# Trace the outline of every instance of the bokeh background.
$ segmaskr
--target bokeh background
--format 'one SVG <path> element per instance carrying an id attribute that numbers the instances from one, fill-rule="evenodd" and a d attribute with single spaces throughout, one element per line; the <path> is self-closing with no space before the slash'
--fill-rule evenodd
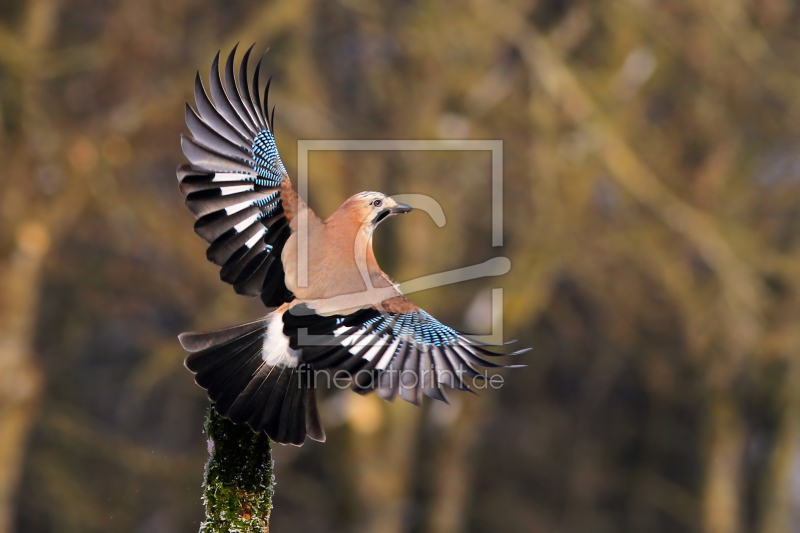
<path id="1" fill-rule="evenodd" d="M 800 531 L 800 26 L 800 6 L 792 0 L 490 0 L 317 1 L 3 0 L 0 11 L 0 533 L 103 532 L 167 533 L 195 531 L 203 516 L 200 484 L 207 454 L 202 425 L 208 401 L 184 367 L 176 335 L 182 331 L 220 328 L 256 318 L 262 308 L 221 282 L 178 192 L 174 171 L 183 160 L 178 139 L 196 68 L 206 76 L 216 50 L 257 42 L 258 53 L 269 47 L 263 71 L 272 75 L 277 143 L 291 175 L 296 175 L 298 139 L 500 139 L 504 142 L 505 239 L 503 248 L 491 248 L 489 152 L 314 152 L 310 162 L 312 207 L 326 217 L 349 195 L 362 190 L 427 194 L 440 201 L 449 222 L 440 229 L 422 212 L 383 223 L 375 238 L 380 262 L 399 281 L 506 256 L 513 264 L 509 274 L 416 293 L 411 299 L 451 326 L 488 333 L 492 288 L 504 288 L 504 336 L 532 349 L 522 370 L 504 371 L 505 387 L 474 397 L 450 394 L 452 405 L 412 405 L 332 392 L 322 402 L 329 443 L 275 449 L 277 483 L 272 531 L 401 533 L 500 532 L 589 533 L 643 532 L 774 533 Z"/>

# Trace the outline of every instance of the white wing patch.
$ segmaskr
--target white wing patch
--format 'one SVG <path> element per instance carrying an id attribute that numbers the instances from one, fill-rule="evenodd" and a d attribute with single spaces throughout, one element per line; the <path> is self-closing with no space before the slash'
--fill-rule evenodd
<path id="1" fill-rule="evenodd" d="M 248 248 L 252 248 L 255 244 L 261 237 L 266 231 L 266 227 L 256 232 L 256 234 L 248 240 L 245 244 Z"/>
<path id="2" fill-rule="evenodd" d="M 259 215 L 256 214 L 235 225 L 234 228 L 238 234 L 242 231 L 247 228 L 258 219 Z"/>
<path id="3" fill-rule="evenodd" d="M 346 347 L 351 345 L 359 336 L 359 332 L 357 331 L 341 341 L 341 345 Z M 351 328 L 343 326 L 334 331 L 334 334 L 338 336 L 349 330 Z"/>
<path id="4" fill-rule="evenodd" d="M 368 361 L 372 361 L 372 360 L 378 352 L 382 348 L 386 345 L 386 340 L 383 338 L 378 339 L 372 347 L 361 357 Z"/>
<path id="5" fill-rule="evenodd" d="M 252 205 L 252 200 L 246 200 L 244 201 L 225 208 L 226 215 L 234 214 Z"/>
<path id="6" fill-rule="evenodd" d="M 216 172 L 211 182 L 239 181 L 243 180 L 247 175 L 240 173 L 234 173 Z"/>
<path id="7" fill-rule="evenodd" d="M 381 359 L 378 363 L 375 368 L 378 370 L 385 370 L 390 363 L 401 341 L 399 337 L 394 340 L 392 344 L 383 355 Z"/>
<path id="8" fill-rule="evenodd" d="M 372 338 L 372 335 L 365 335 L 359 342 L 352 346 L 349 350 L 351 354 L 355 354 L 368 344 L 369 344 Z"/>
<path id="9" fill-rule="evenodd" d="M 253 190 L 254 189 L 253 185 L 241 185 L 237 186 L 223 187 L 220 190 L 221 195 L 224 196 Z"/>

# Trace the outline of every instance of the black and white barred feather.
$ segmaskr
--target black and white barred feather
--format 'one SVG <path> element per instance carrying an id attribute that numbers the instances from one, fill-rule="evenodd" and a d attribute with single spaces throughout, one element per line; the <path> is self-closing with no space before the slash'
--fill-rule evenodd
<path id="1" fill-rule="evenodd" d="M 234 77 L 234 61 L 236 48 L 229 54 L 225 68 L 225 84 L 220 76 L 218 53 L 213 63 L 208 83 L 213 101 L 208 97 L 198 72 L 195 82 L 196 111 L 186 104 L 186 121 L 192 136 L 181 136 L 183 152 L 191 163 L 178 168 L 178 177 L 187 205 L 197 218 L 194 231 L 209 243 L 207 258 L 221 267 L 220 278 L 233 285 L 237 293 L 260 297 L 269 308 L 293 300 L 293 295 L 285 286 L 281 252 L 290 232 L 282 204 L 280 187 L 286 172 L 277 150 L 267 109 L 269 82 L 264 90 L 264 107 L 258 95 L 259 61 L 251 81 L 246 70 L 252 48 L 244 54 L 239 70 L 239 82 Z"/>
<path id="2" fill-rule="evenodd" d="M 299 304 L 283 315 L 284 333 L 289 339 L 289 347 L 302 351 L 302 361 L 315 369 L 344 370 L 352 377 L 354 391 L 361 393 L 375 391 L 384 399 L 391 400 L 397 395 L 414 404 L 419 404 L 422 395 L 448 402 L 442 386 L 472 392 L 468 382 L 487 378 L 477 367 L 502 367 L 483 358 L 502 355 L 486 349 L 477 342 L 438 321 L 422 309 L 404 313 L 391 313 L 372 308 L 361 310 L 350 315 L 318 316 L 304 304 Z M 520 354 L 528 350 L 521 350 L 508 355 Z"/>

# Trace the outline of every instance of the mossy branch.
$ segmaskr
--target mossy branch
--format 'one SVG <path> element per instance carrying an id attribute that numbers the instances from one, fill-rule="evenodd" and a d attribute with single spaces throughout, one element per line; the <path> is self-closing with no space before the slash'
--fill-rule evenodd
<path id="1" fill-rule="evenodd" d="M 274 487 L 273 464 L 269 437 L 255 433 L 248 426 L 238 426 L 219 415 L 212 405 L 209 409 L 205 430 L 209 440 L 210 455 L 205 471 L 203 500 L 205 505 L 206 519 L 200 527 L 200 533 L 268 533 Z"/>

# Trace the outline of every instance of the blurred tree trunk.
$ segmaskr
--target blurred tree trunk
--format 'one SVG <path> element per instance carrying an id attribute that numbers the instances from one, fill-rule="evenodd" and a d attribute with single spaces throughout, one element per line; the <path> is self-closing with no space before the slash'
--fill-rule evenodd
<path id="1" fill-rule="evenodd" d="M 43 380 L 41 371 L 34 360 L 32 344 L 38 304 L 41 263 L 49 246 L 49 237 L 45 228 L 38 223 L 29 222 L 20 226 L 17 232 L 17 246 L 9 260 L 2 270 L 2 299 L 0 303 L 0 533 L 11 532 L 14 504 L 14 496 L 23 465 L 27 439 L 41 395 Z"/>
<path id="2" fill-rule="evenodd" d="M 797 450 L 800 443 L 800 392 L 797 385 L 800 378 L 800 364 L 789 355 L 787 359 L 791 367 L 783 395 L 785 404 L 780 415 L 780 423 L 763 490 L 765 494 L 763 517 L 760 524 L 759 533 L 783 533 L 791 530 L 793 509 L 792 494 L 792 480 L 797 468 Z"/>
<path id="3" fill-rule="evenodd" d="M 785 409 L 786 413 L 782 421 L 775 450 L 771 459 L 766 483 L 764 489 L 766 500 L 763 518 L 759 529 L 759 533 L 783 533 L 791 530 L 793 505 L 791 492 L 792 480 L 796 467 L 796 452 L 798 444 L 798 416 L 800 416 L 797 406 L 793 405 Z"/>
<path id="4" fill-rule="evenodd" d="M 50 201 L 35 189 L 34 171 L 47 159 L 39 152 L 43 131 L 48 125 L 44 117 L 40 85 L 41 75 L 39 60 L 50 42 L 55 30 L 57 4 L 55 0 L 29 0 L 18 36 L 2 28 L 5 52 L 0 58 L 0 63 L 8 72 L 16 90 L 10 90 L 3 107 L 19 110 L 19 123 L 4 133 L 3 145 L 6 167 L 2 182 L 3 220 L 6 242 L 13 243 L 0 264 L 0 408 L 0 533 L 11 531 L 14 515 L 14 498 L 24 462 L 27 441 L 42 393 L 44 377 L 35 359 L 34 338 L 39 308 L 42 266 L 53 239 L 54 229 L 61 233 L 81 208 L 83 191 L 70 188 Z"/>
<path id="5" fill-rule="evenodd" d="M 349 444 L 349 449 L 356 486 L 357 509 L 361 515 L 355 530 L 366 533 L 402 533 L 404 525 L 404 516 L 408 502 L 410 477 L 413 471 L 414 443 L 419 431 L 420 411 L 398 401 L 385 406 L 380 405 L 381 400 L 374 395 L 362 396 L 352 394 L 353 407 L 350 421 L 354 434 Z M 382 424 L 384 429 L 379 431 Z"/>
<path id="6" fill-rule="evenodd" d="M 449 429 L 443 437 L 443 441 L 438 451 L 439 460 L 435 474 L 434 489 L 428 519 L 427 531 L 434 533 L 457 533 L 465 530 L 466 507 L 472 484 L 473 467 L 475 463 L 472 457 L 480 434 L 484 426 L 484 414 L 490 407 L 492 400 L 488 395 L 481 398 L 465 394 L 457 399 L 457 405 L 446 406 L 450 409 L 460 409 Z"/>
<path id="7" fill-rule="evenodd" d="M 718 391 L 716 397 L 712 399 L 708 414 L 709 418 L 708 424 L 709 430 L 706 475 L 703 498 L 702 521 L 703 531 L 707 533 L 739 533 L 741 524 L 741 511 L 739 503 L 741 499 L 741 477 L 743 442 L 743 434 L 738 412 L 729 393 Z"/>
<path id="8" fill-rule="evenodd" d="M 264 434 L 253 432 L 248 426 L 238 426 L 217 414 L 213 406 L 209 410 L 205 429 L 209 439 L 210 456 L 206 466 L 203 498 L 206 510 L 206 519 L 200 529 L 200 533 L 225 533 L 232 531 L 243 533 L 268 533 L 274 488 L 273 465 L 269 438 Z"/>

